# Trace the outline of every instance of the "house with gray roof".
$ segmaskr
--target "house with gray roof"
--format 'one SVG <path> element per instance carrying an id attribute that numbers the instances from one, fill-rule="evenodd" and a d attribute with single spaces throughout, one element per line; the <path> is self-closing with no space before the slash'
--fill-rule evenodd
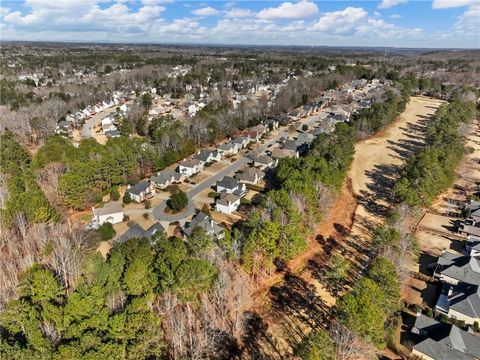
<path id="1" fill-rule="evenodd" d="M 470 360 L 480 358 L 480 338 L 451 324 L 440 323 L 436 324 L 434 319 L 427 320 L 425 319 L 419 320 L 420 317 L 426 316 L 421 314 L 415 323 L 414 329 L 420 329 L 420 334 L 427 337 L 416 344 L 412 350 L 412 355 L 422 359 L 445 360 Z"/>
<path id="2" fill-rule="evenodd" d="M 311 145 L 315 138 L 313 134 L 307 132 L 303 132 L 299 134 L 296 140 L 298 144 L 305 144 L 309 146 Z"/>
<path id="3" fill-rule="evenodd" d="M 470 218 L 474 221 L 476 222 L 480 222 L 480 201 L 470 200 L 470 201 L 466 203 L 463 210 L 469 214 L 468 218 Z"/>
<path id="4" fill-rule="evenodd" d="M 456 285 L 460 282 L 471 284 L 480 285 L 480 262 L 479 258 L 465 255 L 458 255 L 445 251 L 438 259 L 434 273 L 434 277 L 445 283 Z"/>
<path id="5" fill-rule="evenodd" d="M 271 157 L 267 155 L 260 155 L 256 156 L 252 156 L 251 159 L 253 161 L 253 165 L 258 168 L 262 170 L 266 170 L 266 169 L 274 167 L 278 164 L 278 160 Z"/>
<path id="6" fill-rule="evenodd" d="M 248 167 L 244 169 L 243 168 L 242 172 L 237 173 L 235 177 L 238 181 L 242 183 L 256 185 L 260 180 L 264 178 L 265 174 L 263 171 L 257 168 L 253 167 Z"/>
<path id="7" fill-rule="evenodd" d="M 232 141 L 236 144 L 237 144 L 238 148 L 241 149 L 247 146 L 250 142 L 250 138 L 247 136 L 239 136 Z"/>
<path id="8" fill-rule="evenodd" d="M 132 200 L 138 203 L 142 202 L 152 197 L 154 192 L 155 186 L 151 181 L 142 181 L 133 186 L 128 185 L 128 189 L 125 191 L 129 193 Z"/>
<path id="9" fill-rule="evenodd" d="M 475 285 L 466 283 L 461 283 L 457 285 L 443 284 L 440 296 L 436 304 L 436 310 L 448 316 L 449 318 L 453 318 L 457 320 L 463 321 L 468 325 L 472 325 L 476 322 L 480 323 L 480 290 L 479 285 Z"/>
<path id="10" fill-rule="evenodd" d="M 203 162 L 204 163 L 208 163 L 221 160 L 221 155 L 218 151 L 214 151 L 206 149 L 200 149 L 193 157 L 193 158 Z"/>
<path id="11" fill-rule="evenodd" d="M 184 175 L 170 169 L 166 169 L 161 171 L 160 171 L 155 175 L 151 176 L 150 180 L 155 186 L 156 187 L 160 189 L 163 189 L 167 187 L 173 183 L 182 181 L 184 177 Z"/>
<path id="12" fill-rule="evenodd" d="M 200 212 L 194 216 L 192 220 L 184 226 L 183 230 L 184 236 L 188 237 L 192 234 L 193 230 L 197 227 L 204 229 L 206 233 L 210 236 L 214 238 L 220 239 L 224 237 L 224 228 L 217 224 L 214 220 L 210 218 L 210 216 L 202 212 Z"/>
<path id="13" fill-rule="evenodd" d="M 166 229 L 158 222 L 156 222 L 146 230 L 141 226 L 139 224 L 135 224 L 129 228 L 126 232 L 117 238 L 116 242 L 121 243 L 125 242 L 133 238 L 137 238 L 139 239 L 146 238 L 152 241 L 157 234 L 161 234 L 166 232 Z"/>
<path id="14" fill-rule="evenodd" d="M 192 159 L 188 160 L 186 159 L 179 163 L 178 169 L 177 169 L 179 173 L 187 177 L 189 177 L 203 170 L 204 166 L 204 162 L 201 161 L 197 159 Z"/>
<path id="15" fill-rule="evenodd" d="M 472 236 L 471 235 L 467 237 L 467 240 L 465 244 L 465 249 L 468 255 L 472 256 L 479 257 L 480 255 L 480 237 Z"/>
<path id="16" fill-rule="evenodd" d="M 241 197 L 245 196 L 246 192 L 246 188 L 245 184 L 242 183 L 232 177 L 228 176 L 225 176 L 222 180 L 217 182 L 216 187 L 216 191 L 225 193 L 234 194 L 240 197 Z"/>
<path id="17" fill-rule="evenodd" d="M 218 147 L 217 151 L 221 154 L 227 156 L 229 156 L 234 155 L 238 153 L 240 147 L 239 144 L 236 143 L 232 141 L 229 141 L 229 142 L 222 144 Z"/>

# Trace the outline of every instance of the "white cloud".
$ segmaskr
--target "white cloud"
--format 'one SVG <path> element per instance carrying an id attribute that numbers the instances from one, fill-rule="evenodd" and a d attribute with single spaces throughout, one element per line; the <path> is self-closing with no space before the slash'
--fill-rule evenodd
<path id="1" fill-rule="evenodd" d="M 8 14 L 11 11 L 8 8 L 0 7 L 0 16 L 4 16 Z"/>
<path id="2" fill-rule="evenodd" d="M 458 17 L 457 21 L 454 26 L 455 32 L 462 34 L 470 34 L 477 38 L 477 46 L 480 45 L 479 35 L 480 29 L 480 3 L 476 3 L 478 4 L 471 5 L 463 14 Z"/>
<path id="3" fill-rule="evenodd" d="M 311 29 L 314 31 L 327 32 L 335 34 L 344 34 L 351 33 L 359 25 L 367 19 L 368 13 L 362 8 L 347 7 L 343 10 L 339 11 L 323 13 L 317 22 L 315 22 Z"/>
<path id="4" fill-rule="evenodd" d="M 200 8 L 192 11 L 192 15 L 193 14 L 197 16 L 215 16 L 220 14 L 220 11 L 212 7 L 208 6 L 206 7 Z"/>
<path id="5" fill-rule="evenodd" d="M 225 13 L 225 17 L 228 18 L 234 18 L 251 17 L 255 16 L 255 12 L 249 9 L 236 8 L 232 8 Z"/>
<path id="6" fill-rule="evenodd" d="M 401 19 L 403 16 L 399 14 L 393 14 L 389 16 L 389 18 L 394 19 Z"/>
<path id="7" fill-rule="evenodd" d="M 384 9 L 393 7 L 403 3 L 405 3 L 409 0 L 382 0 L 382 1 L 378 6 L 379 8 L 383 8 Z"/>
<path id="8" fill-rule="evenodd" d="M 318 13 L 318 8 L 316 4 L 307 0 L 301 0 L 300 2 L 294 3 L 290 2 L 286 2 L 282 3 L 279 7 L 273 8 L 267 8 L 260 11 L 257 15 L 258 18 L 263 19 L 267 19 L 271 20 L 276 19 L 297 19 L 310 17 Z"/>
<path id="9" fill-rule="evenodd" d="M 460 7 L 473 5 L 478 4 L 478 0 L 433 0 L 432 5 L 433 9 L 442 9 Z"/>

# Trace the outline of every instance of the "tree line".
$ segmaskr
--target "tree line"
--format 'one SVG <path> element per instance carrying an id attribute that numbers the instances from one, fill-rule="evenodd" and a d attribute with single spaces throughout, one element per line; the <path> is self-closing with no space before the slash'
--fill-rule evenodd
<path id="1" fill-rule="evenodd" d="M 441 105 L 426 127 L 426 143 L 424 148 L 416 154 L 411 155 L 401 173 L 401 177 L 394 187 L 395 193 L 399 200 L 405 202 L 411 206 L 429 206 L 434 199 L 451 185 L 455 177 L 455 169 L 465 153 L 464 138 L 460 131 L 462 126 L 472 121 L 477 112 L 474 101 L 468 100 L 466 94 L 459 93 L 450 103 Z"/>

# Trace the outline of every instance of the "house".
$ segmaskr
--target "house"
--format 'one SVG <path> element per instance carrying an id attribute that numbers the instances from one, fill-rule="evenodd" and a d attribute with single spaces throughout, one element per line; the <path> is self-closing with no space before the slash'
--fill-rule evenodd
<path id="1" fill-rule="evenodd" d="M 419 312 L 420 313 L 417 313 L 414 325 L 412 328 L 411 332 L 418 335 L 425 337 L 428 336 L 429 332 L 439 329 L 442 325 L 442 323 L 438 321 Z"/>
<path id="2" fill-rule="evenodd" d="M 200 211 L 192 220 L 184 226 L 183 230 L 184 236 L 188 237 L 192 234 L 193 230 L 197 227 L 204 229 L 207 234 L 213 238 L 220 239 L 224 237 L 224 229 L 213 220 L 206 214 Z"/>
<path id="3" fill-rule="evenodd" d="M 112 224 L 116 224 L 122 222 L 124 218 L 124 214 L 123 209 L 118 202 L 108 202 L 102 207 L 96 208 L 92 208 L 92 212 L 93 216 L 92 222 L 99 226 L 107 222 Z"/>
<path id="4" fill-rule="evenodd" d="M 479 285 L 464 283 L 460 283 L 457 285 L 443 284 L 440 295 L 435 307 L 437 311 L 446 315 L 450 318 L 465 322 L 468 325 L 472 325 L 476 322 L 480 323 L 480 290 Z"/>
<path id="5" fill-rule="evenodd" d="M 463 255 L 458 255 L 445 251 L 438 259 L 433 276 L 441 281 L 452 285 L 456 285 L 460 282 L 471 284 L 480 285 L 480 258 Z"/>
<path id="6" fill-rule="evenodd" d="M 270 129 L 270 131 L 278 129 L 279 125 L 279 120 L 275 118 L 270 118 L 272 119 L 267 119 L 264 123 L 264 124 L 269 131 Z"/>
<path id="7" fill-rule="evenodd" d="M 177 171 L 187 177 L 189 177 L 203 170 L 204 164 L 202 161 L 195 159 L 188 160 L 186 159 L 179 164 Z"/>
<path id="8" fill-rule="evenodd" d="M 466 217 L 471 219 L 476 222 L 480 222 L 480 201 L 470 200 L 469 202 L 465 204 L 464 208 L 464 212 L 465 212 L 467 216 Z"/>
<path id="9" fill-rule="evenodd" d="M 71 122 L 63 121 L 61 121 L 57 123 L 55 131 L 56 134 L 61 135 L 72 137 L 72 127 Z"/>
<path id="10" fill-rule="evenodd" d="M 221 198 L 216 201 L 215 207 L 217 211 L 227 214 L 230 214 L 236 211 L 240 205 L 241 199 L 240 197 L 234 194 L 228 193 L 226 193 L 220 197 Z"/>
<path id="11" fill-rule="evenodd" d="M 121 132 L 117 129 L 113 129 L 115 130 L 111 130 L 105 131 L 104 135 L 108 138 L 116 138 L 121 136 Z"/>
<path id="12" fill-rule="evenodd" d="M 440 323 L 433 319 L 425 319 L 426 315 L 420 315 L 416 320 L 414 328 L 419 332 L 414 332 L 425 338 L 413 347 L 412 351 L 412 355 L 419 359 L 436 360 L 471 360 L 480 358 L 480 338 L 451 324 Z"/>
<path id="13" fill-rule="evenodd" d="M 238 181 L 242 183 L 256 185 L 260 180 L 264 178 L 265 174 L 263 171 L 255 167 L 248 167 L 241 172 L 237 173 L 236 178 Z"/>
<path id="14" fill-rule="evenodd" d="M 113 119 L 109 117 L 105 117 L 107 118 L 102 119 L 101 124 L 102 130 L 104 134 L 108 131 L 115 130 L 117 129 L 115 125 L 114 124 Z"/>
<path id="15" fill-rule="evenodd" d="M 166 232 L 166 229 L 158 222 L 156 222 L 145 231 L 139 224 L 135 224 L 132 226 L 123 234 L 116 239 L 116 243 L 123 243 L 133 238 L 137 238 L 139 239 L 146 238 L 151 241 L 157 234 L 161 234 Z"/>
<path id="16" fill-rule="evenodd" d="M 480 222 L 478 223 L 473 222 L 473 224 L 471 225 L 466 225 L 465 223 L 461 225 L 460 226 L 458 232 L 461 234 L 468 236 L 480 237 Z"/>
<path id="17" fill-rule="evenodd" d="M 133 186 L 129 185 L 126 191 L 127 192 L 129 193 L 132 200 L 138 203 L 142 202 L 148 199 L 153 196 L 153 194 L 155 187 L 154 183 L 150 181 L 142 181 Z"/>
<path id="18" fill-rule="evenodd" d="M 151 176 L 150 180 L 154 185 L 156 187 L 160 189 L 163 189 L 175 182 L 181 181 L 183 175 L 170 169 L 167 169 L 156 173 L 158 174 Z"/>
<path id="19" fill-rule="evenodd" d="M 236 144 L 237 144 L 238 148 L 241 149 L 245 147 L 249 144 L 250 140 L 250 138 L 245 136 L 239 136 L 232 141 Z"/>
<path id="20" fill-rule="evenodd" d="M 467 235 L 467 240 L 465 245 L 465 249 L 468 255 L 472 257 L 476 257 L 480 256 L 480 237 L 477 237 L 469 235 L 468 237 Z"/>
<path id="21" fill-rule="evenodd" d="M 249 129 L 249 130 L 258 134 L 259 134 L 260 137 L 264 135 L 268 130 L 268 129 L 265 125 L 261 124 L 259 124 Z"/>
<path id="22" fill-rule="evenodd" d="M 252 130 L 251 129 L 246 131 L 245 131 L 242 133 L 244 137 L 248 138 L 249 140 L 249 142 L 257 142 L 262 138 L 263 134 L 263 133 L 258 131 Z"/>
<path id="23" fill-rule="evenodd" d="M 277 148 L 272 149 L 271 153 L 271 157 L 274 159 L 293 158 L 297 158 L 299 157 L 299 153 L 298 150 L 282 149 L 277 147 Z"/>
<path id="24" fill-rule="evenodd" d="M 229 156 L 237 154 L 239 150 L 239 145 L 233 142 L 234 141 L 230 141 L 226 143 L 219 146 L 217 150 L 221 155 Z"/>
<path id="25" fill-rule="evenodd" d="M 193 104 L 188 106 L 188 113 L 189 117 L 191 117 L 195 116 L 197 111 L 197 107 Z"/>
<path id="26" fill-rule="evenodd" d="M 322 121 L 322 122 L 317 128 L 312 131 L 312 135 L 315 137 L 319 136 L 321 134 L 326 134 L 330 133 L 334 131 L 334 125 L 328 121 Z"/>
<path id="27" fill-rule="evenodd" d="M 308 151 L 309 147 L 308 143 L 296 140 L 293 140 L 289 139 L 291 140 L 286 140 L 282 147 L 283 149 L 288 150 L 294 152 L 298 152 L 298 154 L 303 154 Z"/>
<path id="28" fill-rule="evenodd" d="M 274 159 L 271 157 L 267 155 L 258 155 L 260 156 L 255 156 L 251 158 L 253 162 L 253 166 L 257 167 L 262 170 L 265 170 L 276 166 L 278 162 L 278 160 Z"/>
<path id="29" fill-rule="evenodd" d="M 203 162 L 204 163 L 208 163 L 221 160 L 221 153 L 217 151 L 214 151 L 206 149 L 202 149 L 197 152 L 193 157 L 193 158 Z"/>
<path id="30" fill-rule="evenodd" d="M 221 181 L 217 182 L 216 187 L 216 191 L 218 192 L 222 192 L 232 194 L 234 194 L 240 197 L 243 197 L 246 193 L 246 188 L 245 184 L 241 183 L 232 177 L 228 176 L 225 176 Z"/>
<path id="31" fill-rule="evenodd" d="M 313 143 L 314 139 L 315 138 L 313 134 L 304 132 L 299 134 L 296 140 L 297 142 L 298 143 L 303 145 L 304 144 L 308 146 L 309 148 L 312 143 Z"/>

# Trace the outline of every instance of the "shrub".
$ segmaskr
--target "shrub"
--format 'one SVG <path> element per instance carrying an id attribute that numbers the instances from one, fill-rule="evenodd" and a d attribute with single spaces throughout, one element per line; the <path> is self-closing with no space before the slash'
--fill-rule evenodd
<path id="1" fill-rule="evenodd" d="M 128 215 L 124 215 L 123 222 L 127 222 L 131 219 L 130 218 Z"/>
<path id="2" fill-rule="evenodd" d="M 118 201 L 120 198 L 120 194 L 117 188 L 118 187 L 112 187 L 110 191 L 110 199 L 113 201 Z"/>
<path id="3" fill-rule="evenodd" d="M 206 195 L 209 197 L 214 199 L 220 196 L 221 194 L 217 192 L 213 191 L 211 192 L 210 192 Z"/>
<path id="4" fill-rule="evenodd" d="M 170 208 L 175 211 L 179 211 L 183 209 L 187 206 L 188 202 L 188 200 L 187 196 L 183 191 L 179 190 L 179 191 L 172 195 L 170 199 L 169 204 Z"/>
<path id="5" fill-rule="evenodd" d="M 126 204 L 130 204 L 132 201 L 130 194 L 127 192 L 125 192 L 125 194 L 123 198 L 123 203 Z"/>
<path id="6" fill-rule="evenodd" d="M 98 233 L 99 233 L 102 240 L 105 241 L 112 239 L 116 234 L 116 232 L 111 223 L 105 222 L 107 223 L 102 224 L 98 229 Z"/>
<path id="7" fill-rule="evenodd" d="M 144 208 L 146 209 L 150 209 L 152 204 L 151 205 L 151 201 L 150 200 L 146 200 L 144 204 Z"/>
<path id="8" fill-rule="evenodd" d="M 103 201 L 103 197 L 102 194 L 96 194 L 94 198 L 94 202 L 97 203 L 101 203 Z"/>
<path id="9" fill-rule="evenodd" d="M 426 315 L 429 317 L 433 318 L 434 314 L 432 309 L 430 308 L 428 308 L 426 312 Z"/>
<path id="10" fill-rule="evenodd" d="M 307 131 L 308 129 L 308 125 L 304 124 L 302 126 L 302 131 Z"/>
<path id="11" fill-rule="evenodd" d="M 480 330 L 480 326 L 479 322 L 475 321 L 473 325 L 473 328 L 475 332 L 479 332 Z"/>
<path id="12" fill-rule="evenodd" d="M 147 212 L 143 213 L 142 215 L 144 219 L 148 219 L 149 217 L 149 213 Z"/>

